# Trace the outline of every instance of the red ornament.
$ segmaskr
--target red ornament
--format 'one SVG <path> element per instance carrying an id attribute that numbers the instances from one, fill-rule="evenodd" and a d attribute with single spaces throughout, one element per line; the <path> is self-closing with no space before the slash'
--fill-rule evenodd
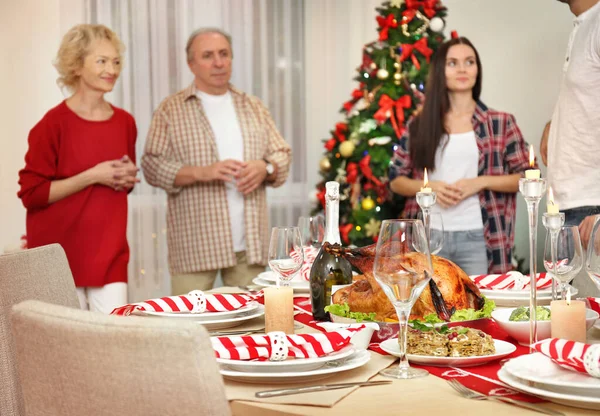
<path id="1" fill-rule="evenodd" d="M 354 184 L 356 181 L 358 177 L 358 167 L 357 163 L 353 162 L 349 162 L 346 168 L 347 175 L 346 178 L 346 182 L 350 184 Z"/>
<path id="2" fill-rule="evenodd" d="M 456 30 L 452 30 L 454 31 L 451 31 L 451 38 L 454 39 L 458 38 L 459 36 Z"/>
<path id="3" fill-rule="evenodd" d="M 340 232 L 342 240 L 345 244 L 349 244 L 350 243 L 349 236 L 349 232 L 353 229 L 354 225 L 350 223 L 349 223 L 339 227 Z"/>
<path id="4" fill-rule="evenodd" d="M 438 0 L 405 0 L 407 11 L 403 12 L 403 16 L 413 14 L 410 18 L 407 23 L 411 21 L 414 16 L 419 8 L 423 7 L 423 11 L 430 19 L 436 15 L 438 7 Z"/>
<path id="5" fill-rule="evenodd" d="M 393 14 L 389 14 L 386 18 L 379 16 L 376 17 L 378 23 L 381 29 L 379 35 L 379 41 L 383 41 L 388 39 L 388 33 L 390 28 L 398 28 L 398 22 Z"/>
<path id="6" fill-rule="evenodd" d="M 331 139 L 329 139 L 325 144 L 325 148 L 330 152 L 333 150 L 337 143 L 337 141 L 333 138 Z"/>
<path id="7" fill-rule="evenodd" d="M 321 188 L 317 194 L 317 198 L 319 201 L 323 209 L 325 209 L 326 205 L 325 196 L 326 192 L 325 188 Z"/>
<path id="8" fill-rule="evenodd" d="M 378 235 L 376 235 L 372 237 L 374 243 L 377 243 L 378 239 Z"/>
<path id="9" fill-rule="evenodd" d="M 345 134 L 348 129 L 348 125 L 345 123 L 341 122 L 336 124 L 336 128 L 334 134 L 334 136 L 340 141 L 338 142 L 343 142 L 347 139 L 346 138 Z"/>

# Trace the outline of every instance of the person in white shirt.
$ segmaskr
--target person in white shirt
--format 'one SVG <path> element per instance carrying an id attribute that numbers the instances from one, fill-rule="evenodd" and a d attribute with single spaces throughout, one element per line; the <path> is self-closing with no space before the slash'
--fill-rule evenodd
<path id="1" fill-rule="evenodd" d="M 543 137 L 540 147 L 543 161 L 547 159 L 549 184 L 552 188 L 556 202 L 565 214 L 565 225 L 579 225 L 582 242 L 586 247 L 597 214 L 600 214 L 600 166 L 597 161 L 600 150 L 600 0 L 557 0 L 568 5 L 575 16 L 573 29 L 571 33 L 563 68 L 563 78 L 558 99 L 554 111 L 548 136 Z"/>

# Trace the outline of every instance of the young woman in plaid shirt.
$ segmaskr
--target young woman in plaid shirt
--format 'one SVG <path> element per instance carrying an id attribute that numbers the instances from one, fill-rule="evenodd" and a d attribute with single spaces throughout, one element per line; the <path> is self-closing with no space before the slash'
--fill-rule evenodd
<path id="1" fill-rule="evenodd" d="M 455 262 L 468 274 L 503 273 L 512 269 L 511 254 L 513 244 L 518 181 L 523 171 L 529 168 L 527 147 L 513 115 L 487 108 L 480 100 L 482 81 L 482 68 L 478 52 L 467 38 L 458 37 L 443 44 L 433 57 L 428 81 L 426 98 L 422 110 L 412 121 L 397 147 L 390 170 L 390 186 L 392 191 L 406 197 L 404 217 L 415 218 L 420 210 L 414 197 L 423 185 L 423 170 L 428 169 L 431 188 L 437 193 L 437 201 L 444 223 L 444 245 L 439 255 Z"/>

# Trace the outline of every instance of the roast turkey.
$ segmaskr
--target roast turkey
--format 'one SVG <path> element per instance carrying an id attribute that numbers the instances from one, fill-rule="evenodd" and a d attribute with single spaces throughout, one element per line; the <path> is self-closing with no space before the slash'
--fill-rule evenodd
<path id="1" fill-rule="evenodd" d="M 483 307 L 484 301 L 478 288 L 463 270 L 450 260 L 436 256 L 431 256 L 432 260 L 433 272 L 432 278 L 412 308 L 410 319 L 421 319 L 425 316 L 434 313 L 442 320 L 448 321 L 455 310 L 470 308 L 478 310 Z M 347 258 L 351 264 L 361 271 L 362 275 L 356 276 L 352 285 L 341 289 L 335 292 L 332 297 L 332 303 L 340 304 L 348 303 L 351 311 L 368 313 L 375 312 L 378 321 L 396 320 L 397 316 L 393 306 L 373 276 L 373 268 L 376 245 L 353 249 L 343 248 L 338 245 L 331 245 L 325 242 L 324 249 Z M 415 262 L 415 256 L 420 253 L 408 253 L 402 255 L 402 262 Z"/>

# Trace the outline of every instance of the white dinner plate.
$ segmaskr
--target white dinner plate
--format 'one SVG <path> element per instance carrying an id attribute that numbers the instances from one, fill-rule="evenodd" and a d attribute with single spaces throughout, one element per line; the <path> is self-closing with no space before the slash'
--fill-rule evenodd
<path id="1" fill-rule="evenodd" d="M 485 290 L 481 290 L 481 294 L 494 301 L 497 307 L 508 307 L 529 306 L 529 291 L 524 291 L 528 294 L 525 295 L 517 293 L 522 291 L 515 291 L 515 294 L 511 293 L 513 291 Z M 537 298 L 538 306 L 548 306 L 552 300 L 551 290 L 547 290 L 537 291 Z M 571 286 L 571 291 L 572 297 L 578 293 L 578 289 Z"/>
<path id="2" fill-rule="evenodd" d="M 540 353 L 534 353 L 532 354 L 524 355 L 511 359 L 504 364 L 503 369 L 512 376 L 524 381 L 532 386 L 554 391 L 559 393 L 591 395 L 600 398 L 600 379 L 563 368 L 554 362 L 548 357 Z"/>
<path id="3" fill-rule="evenodd" d="M 224 359 L 217 358 L 217 362 L 221 364 L 224 369 L 242 372 L 266 372 L 273 373 L 288 372 L 311 371 L 322 367 L 331 361 L 340 360 L 349 356 L 356 352 L 352 346 L 347 346 L 341 350 L 322 357 L 312 358 L 306 358 L 292 359 L 281 361 L 271 361 L 267 360 L 263 361 L 251 361 Z"/>
<path id="4" fill-rule="evenodd" d="M 294 292 L 301 293 L 310 293 L 310 286 L 302 282 L 291 282 L 289 287 L 292 287 Z M 277 283 L 270 282 L 258 277 L 256 277 L 251 281 L 256 285 L 263 287 L 275 287 Z"/>
<path id="5" fill-rule="evenodd" d="M 584 396 L 580 394 L 576 395 L 571 394 L 559 393 L 536 387 L 529 385 L 529 383 L 511 375 L 502 367 L 498 373 L 498 379 L 517 390 L 543 398 L 552 402 L 569 406 L 589 409 L 600 410 L 600 397 L 592 397 Z"/>
<path id="6" fill-rule="evenodd" d="M 255 311 L 261 305 L 256 302 L 251 302 L 236 310 L 231 311 L 217 312 L 192 313 L 190 312 L 168 312 L 146 311 L 137 311 L 135 312 L 141 315 L 170 318 L 184 319 L 198 321 L 212 321 L 216 319 L 222 319 L 236 317 Z"/>
<path id="7" fill-rule="evenodd" d="M 427 365 L 439 367 L 467 367 L 481 365 L 504 357 L 512 353 L 516 350 L 516 346 L 508 342 L 494 339 L 496 353 L 491 355 L 464 357 L 444 357 L 408 354 L 407 355 L 409 362 L 417 364 Z M 399 347 L 397 337 L 383 342 L 379 345 L 383 350 L 391 355 L 396 356 L 400 355 Z"/>
<path id="8" fill-rule="evenodd" d="M 595 328 L 599 330 L 600 330 L 600 319 L 594 324 L 594 328 Z"/>
<path id="9" fill-rule="evenodd" d="M 277 279 L 277 274 L 272 271 L 267 271 L 259 274 L 257 277 L 267 282 L 272 283 L 276 283 Z M 290 283 L 298 287 L 304 287 L 309 288 L 309 282 L 301 278 L 299 274 L 291 280 Z"/>
<path id="10" fill-rule="evenodd" d="M 363 366 L 369 361 L 371 356 L 369 351 L 361 350 L 346 358 L 330 361 L 320 368 L 314 370 L 306 371 L 272 372 L 246 372 L 229 370 L 225 368 L 221 367 L 220 373 L 226 378 L 241 382 L 267 384 L 298 383 L 322 379 L 337 373 L 354 369 Z"/>

